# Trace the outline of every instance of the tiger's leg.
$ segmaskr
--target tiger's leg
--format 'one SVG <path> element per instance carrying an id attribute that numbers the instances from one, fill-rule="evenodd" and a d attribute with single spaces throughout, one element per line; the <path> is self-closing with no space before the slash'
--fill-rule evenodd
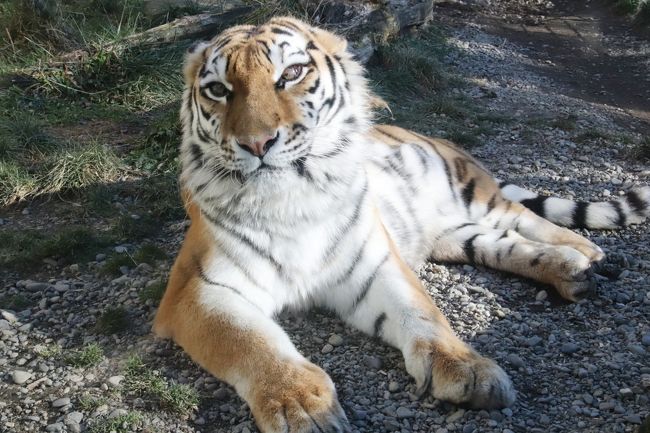
<path id="1" fill-rule="evenodd" d="M 248 403 L 260 430 L 265 433 L 284 433 L 288 432 L 307 433 L 322 431 L 340 432 L 349 431 L 347 420 L 338 402 L 334 385 L 326 373 L 300 355 L 283 330 L 245 295 L 245 291 L 205 278 L 202 274 L 194 277 L 181 286 L 174 286 L 174 271 L 169 285 L 156 318 L 154 329 L 159 336 L 172 338 L 198 363 L 213 375 L 231 384 Z"/>
<path id="2" fill-rule="evenodd" d="M 465 223 L 448 229 L 436 242 L 432 255 L 435 260 L 477 264 L 517 274 L 553 285 L 564 298 L 575 301 L 576 295 L 590 288 L 589 273 L 593 259 L 572 246 L 548 244 L 531 240 L 510 229 L 497 229 L 474 223 Z"/>
<path id="3" fill-rule="evenodd" d="M 365 263 L 372 262 L 361 271 L 356 270 L 353 278 L 357 284 L 346 284 L 329 292 L 324 303 L 339 314 L 349 324 L 368 334 L 376 336 L 402 351 L 408 373 L 414 377 L 420 396 L 430 392 L 434 397 L 456 403 L 466 403 L 477 408 L 498 408 L 511 405 L 515 399 L 515 393 L 508 375 L 493 361 L 480 355 L 455 335 L 446 319 L 425 291 L 417 277 L 398 255 L 394 247 L 383 257 L 364 258 Z M 367 250 L 377 255 L 382 249 L 369 246 Z"/>
<path id="4" fill-rule="evenodd" d="M 498 229 L 512 229 L 524 237 L 533 241 L 555 245 L 563 245 L 568 246 L 582 253 L 593 263 L 601 260 L 605 257 L 602 249 L 584 237 L 567 228 L 561 227 L 539 216 L 519 203 L 505 200 L 496 206 L 481 219 L 479 223 Z"/>

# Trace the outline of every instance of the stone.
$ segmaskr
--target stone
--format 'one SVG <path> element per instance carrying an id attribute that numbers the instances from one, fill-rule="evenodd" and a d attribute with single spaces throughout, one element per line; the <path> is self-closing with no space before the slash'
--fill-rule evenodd
<path id="1" fill-rule="evenodd" d="M 639 345 L 630 345 L 628 347 L 631 352 L 636 354 L 639 355 L 645 355 L 646 353 L 646 351 L 643 346 Z"/>
<path id="2" fill-rule="evenodd" d="M 65 397 L 54 400 L 52 403 L 52 407 L 55 408 L 60 408 L 69 405 L 71 402 L 70 398 L 66 397 Z"/>
<path id="3" fill-rule="evenodd" d="M 32 377 L 32 373 L 21 370 L 14 370 L 12 373 L 12 379 L 15 384 L 21 385 L 25 383 Z"/>
<path id="4" fill-rule="evenodd" d="M 325 354 L 332 352 L 334 348 L 331 344 L 327 343 L 329 344 L 325 344 L 321 350 L 322 353 Z"/>
<path id="5" fill-rule="evenodd" d="M 650 346 L 650 334 L 645 334 L 642 338 L 642 340 L 641 341 L 644 346 Z"/>
<path id="6" fill-rule="evenodd" d="M 366 356 L 364 359 L 365 364 L 369 367 L 373 369 L 378 370 L 382 367 L 382 361 L 378 357 L 370 356 Z"/>
<path id="7" fill-rule="evenodd" d="M 64 423 L 67 425 L 74 424 L 80 424 L 83 419 L 83 413 L 76 411 L 67 414 L 64 419 Z"/>
<path id="8" fill-rule="evenodd" d="M 9 322 L 12 323 L 14 323 L 18 321 L 17 317 L 12 313 L 8 311 L 2 310 L 1 314 L 3 318 L 4 319 Z"/>
<path id="9" fill-rule="evenodd" d="M 124 416 L 128 414 L 128 412 L 126 409 L 118 408 L 110 412 L 108 416 L 109 419 L 118 418 L 116 417 Z"/>
<path id="10" fill-rule="evenodd" d="M 548 293 L 544 290 L 542 290 L 538 292 L 536 296 L 536 300 L 541 302 L 547 299 L 548 295 Z"/>
<path id="11" fill-rule="evenodd" d="M 25 284 L 25 288 L 27 291 L 34 292 L 40 292 L 45 290 L 50 286 L 48 283 L 38 282 L 29 282 Z"/>
<path id="12" fill-rule="evenodd" d="M 452 423 L 456 421 L 457 421 L 463 417 L 465 413 L 465 409 L 458 409 L 458 410 L 449 415 L 446 419 L 445 418 L 446 423 Z"/>
<path id="13" fill-rule="evenodd" d="M 477 431 L 477 427 L 476 423 L 472 422 L 470 422 L 465 425 L 462 430 L 462 433 L 473 433 Z"/>
<path id="14" fill-rule="evenodd" d="M 538 345 L 539 344 L 543 341 L 541 337 L 537 336 L 532 336 L 526 340 L 526 344 L 530 347 L 533 347 Z"/>
<path id="15" fill-rule="evenodd" d="M 501 413 L 507 417 L 512 417 L 513 413 L 513 411 L 509 408 L 505 408 L 501 410 Z"/>
<path id="16" fill-rule="evenodd" d="M 641 421 L 641 416 L 638 414 L 633 414 L 629 415 L 626 415 L 624 418 L 627 422 L 635 424 L 641 424 L 642 420 Z"/>
<path id="17" fill-rule="evenodd" d="M 332 345 L 333 346 L 340 346 L 342 343 L 343 345 L 343 339 L 340 335 L 336 334 L 332 334 L 328 340 L 328 343 Z"/>
<path id="18" fill-rule="evenodd" d="M 411 409 L 404 407 L 400 407 L 396 410 L 396 414 L 398 418 L 409 418 L 414 416 L 413 412 Z"/>
<path id="19" fill-rule="evenodd" d="M 388 386 L 389 391 L 391 392 L 395 392 L 399 391 L 401 387 L 399 383 L 395 381 L 391 381 Z"/>
<path id="20" fill-rule="evenodd" d="M 54 423 L 52 424 L 51 424 L 46 427 L 46 431 L 52 433 L 60 433 L 64 432 L 64 425 L 61 423 Z"/>
<path id="21" fill-rule="evenodd" d="M 560 351 L 565 354 L 572 354 L 578 351 L 579 347 L 574 343 L 570 342 L 566 343 L 565 343 L 560 347 Z"/>
<path id="22" fill-rule="evenodd" d="M 520 368 L 525 366 L 524 362 L 518 355 L 514 354 L 510 354 L 506 356 L 506 361 L 515 367 Z"/>
<path id="23" fill-rule="evenodd" d="M 122 375 L 115 375 L 117 376 L 112 376 L 107 379 L 107 384 L 114 388 L 119 387 L 121 382 L 126 378 Z"/>

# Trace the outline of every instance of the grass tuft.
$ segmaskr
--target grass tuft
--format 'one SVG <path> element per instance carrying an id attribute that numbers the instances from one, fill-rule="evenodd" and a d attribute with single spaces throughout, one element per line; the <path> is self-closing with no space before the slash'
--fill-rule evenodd
<path id="1" fill-rule="evenodd" d="M 577 116 L 572 114 L 568 114 L 570 115 L 562 116 L 558 117 L 550 122 L 550 126 L 566 131 L 572 131 L 576 129 Z"/>
<path id="2" fill-rule="evenodd" d="M 108 335 L 123 333 L 131 326 L 131 321 L 127 312 L 123 307 L 109 307 L 103 312 L 97 320 L 96 326 L 96 330 L 101 333 Z"/>
<path id="3" fill-rule="evenodd" d="M 144 244 L 134 253 L 133 257 L 136 263 L 146 263 L 152 265 L 158 260 L 165 259 L 167 256 L 165 252 L 159 247 L 153 244 Z"/>
<path id="4" fill-rule="evenodd" d="M 111 418 L 105 417 L 96 418 L 89 424 L 88 431 L 90 433 L 129 433 L 140 430 L 144 423 L 143 415 L 139 412 L 135 411 L 129 411 L 128 413 Z"/>
<path id="5" fill-rule="evenodd" d="M 12 295 L 6 295 L 0 296 L 0 308 L 3 309 L 15 311 L 21 311 L 35 304 L 29 299 L 21 294 L 14 294 Z"/>
<path id="6" fill-rule="evenodd" d="M 124 266 L 131 268 L 136 264 L 131 256 L 125 253 L 117 253 L 110 256 L 104 263 L 102 267 L 99 272 L 100 276 L 114 276 L 116 277 L 122 275 L 120 268 Z"/>
<path id="7" fill-rule="evenodd" d="M 159 303 L 163 296 L 166 288 L 166 283 L 162 281 L 158 281 L 151 284 L 142 289 L 139 294 L 139 299 L 143 302 L 151 301 L 155 303 Z"/>
<path id="8" fill-rule="evenodd" d="M 28 271 L 41 267 L 45 258 L 57 259 L 62 264 L 69 264 L 87 260 L 93 257 L 97 251 L 110 244 L 110 238 L 105 235 L 99 234 L 86 227 L 73 227 L 64 228 L 54 232 L 43 230 L 6 230 L 0 233 L 0 267 L 20 271 Z"/>
<path id="9" fill-rule="evenodd" d="M 98 143 L 92 143 L 82 147 L 77 146 L 70 148 L 64 149 L 50 156 L 50 168 L 46 176 L 47 182 L 43 181 L 39 194 L 66 192 L 83 189 L 94 185 L 115 182 L 122 172 L 121 162 L 112 150 L 105 146 Z"/>
<path id="10" fill-rule="evenodd" d="M 165 409 L 183 416 L 186 416 L 196 409 L 199 402 L 199 397 L 197 392 L 192 388 L 183 384 L 170 384 L 161 376 L 159 372 L 148 367 L 144 362 L 140 356 L 135 355 L 130 357 L 127 361 L 124 384 L 124 388 L 128 393 L 158 402 L 161 408 Z"/>
<path id="11" fill-rule="evenodd" d="M 95 343 L 91 343 L 84 347 L 84 348 L 73 351 L 65 357 L 65 360 L 68 365 L 85 368 L 94 366 L 100 363 L 104 358 L 104 353 L 102 347 Z"/>

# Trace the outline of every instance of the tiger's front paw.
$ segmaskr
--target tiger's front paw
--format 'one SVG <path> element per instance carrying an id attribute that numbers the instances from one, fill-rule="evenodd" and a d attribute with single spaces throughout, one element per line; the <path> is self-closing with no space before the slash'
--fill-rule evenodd
<path id="1" fill-rule="evenodd" d="M 466 404 L 473 408 L 488 409 L 493 409 L 511 406 L 515 402 L 516 394 L 508 376 L 493 360 L 481 356 L 468 346 L 464 345 L 457 348 L 444 347 L 435 343 L 430 343 L 428 348 L 430 361 L 428 362 L 429 368 L 426 372 L 418 392 L 422 394 L 430 391 L 435 398 L 458 404 Z M 428 364 L 425 360 L 424 365 Z"/>
<path id="2" fill-rule="evenodd" d="M 465 403 L 473 408 L 492 409 L 507 407 L 513 404 L 515 400 L 515 392 L 509 377 L 493 360 L 475 354 L 469 359 L 444 359 L 434 360 L 432 375 L 432 393 L 435 398 L 450 401 L 454 403 Z"/>
<path id="3" fill-rule="evenodd" d="M 258 427 L 264 433 L 314 433 L 318 432 L 331 433 L 338 433 L 349 432 L 350 428 L 345 414 L 338 402 L 334 385 L 328 375 L 321 368 L 306 362 L 300 365 L 290 365 L 283 371 L 278 371 L 278 376 L 266 378 L 259 383 L 255 385 L 254 398 L 249 402 Z"/>

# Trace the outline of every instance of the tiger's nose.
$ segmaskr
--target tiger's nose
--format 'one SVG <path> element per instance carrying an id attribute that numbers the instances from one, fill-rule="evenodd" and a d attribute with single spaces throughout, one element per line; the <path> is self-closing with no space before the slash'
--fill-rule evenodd
<path id="1" fill-rule="evenodd" d="M 277 141 L 279 133 L 276 133 L 274 136 L 252 137 L 245 139 L 237 139 L 237 144 L 244 150 L 250 153 L 255 156 L 262 158 L 268 151 Z"/>

